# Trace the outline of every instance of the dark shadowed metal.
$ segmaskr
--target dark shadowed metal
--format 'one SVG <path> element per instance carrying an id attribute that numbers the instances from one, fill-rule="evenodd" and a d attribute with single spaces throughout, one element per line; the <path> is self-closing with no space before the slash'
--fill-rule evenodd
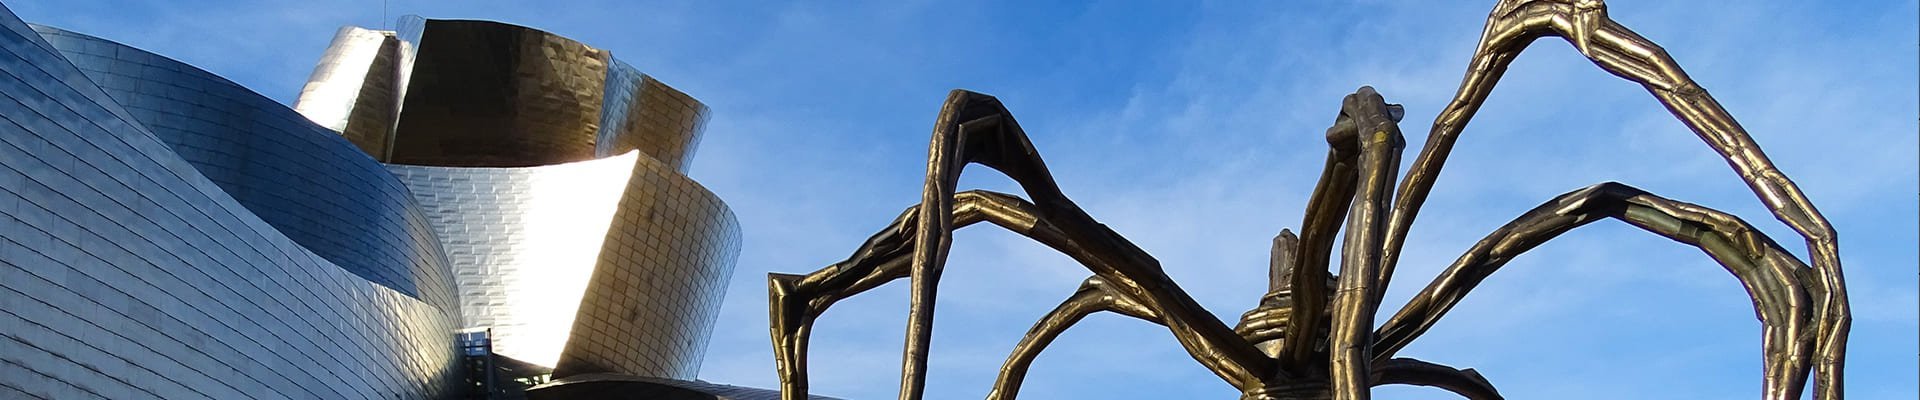
<path id="1" fill-rule="evenodd" d="M 1762 325 L 1764 358 L 1763 399 L 1799 399 L 1811 375 L 1815 399 L 1843 399 L 1841 376 L 1850 319 L 1834 231 L 1795 185 L 1776 169 L 1744 130 L 1658 46 L 1608 18 L 1599 0 L 1504 0 L 1495 6 L 1457 95 L 1437 116 L 1426 144 L 1402 181 L 1396 177 L 1404 142 L 1397 124 L 1404 112 L 1367 86 L 1346 97 L 1327 137 L 1331 152 L 1310 200 L 1299 236 L 1284 230 L 1274 242 L 1270 290 L 1234 329 L 1212 316 L 1166 275 L 1156 260 L 1085 213 L 1060 191 L 1024 132 L 996 98 L 962 90 L 953 91 L 939 116 L 930 148 L 923 199 L 843 261 L 807 275 L 770 274 L 771 334 L 785 398 L 806 397 L 806 345 L 813 320 L 834 302 L 900 278 L 911 278 L 911 305 L 900 398 L 922 398 L 937 283 L 955 229 L 985 221 L 1023 235 L 1071 257 L 1093 273 L 1080 288 L 1034 326 L 1009 355 L 989 399 L 1013 399 L 1033 358 L 1067 328 L 1093 312 L 1112 311 L 1168 327 L 1191 356 L 1250 399 L 1368 399 L 1371 387 L 1389 384 L 1431 385 L 1475 400 L 1501 397 L 1478 372 L 1394 356 L 1424 332 L 1475 286 L 1515 256 L 1567 231 L 1609 217 L 1701 249 L 1740 280 L 1751 296 Z M 1383 324 L 1373 322 L 1408 231 L 1456 139 L 1512 60 L 1537 38 L 1561 36 L 1602 69 L 1643 86 L 1716 151 L 1720 153 L 1771 211 L 1806 240 L 1811 262 L 1803 262 L 1742 220 L 1712 209 L 1659 197 L 1619 183 L 1607 182 L 1570 192 L 1529 211 L 1481 240 Z M 959 173 L 970 163 L 996 169 L 1019 183 L 1032 202 L 1011 195 L 984 191 L 955 192 Z M 1338 275 L 1329 272 L 1335 234 L 1344 231 Z"/>

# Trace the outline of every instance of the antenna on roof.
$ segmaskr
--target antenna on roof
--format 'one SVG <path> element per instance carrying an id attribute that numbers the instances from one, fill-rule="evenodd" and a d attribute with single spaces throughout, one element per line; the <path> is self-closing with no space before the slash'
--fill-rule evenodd
<path id="1" fill-rule="evenodd" d="M 388 24 L 390 23 L 388 16 L 388 6 L 389 0 L 382 0 L 382 9 L 381 26 L 381 30 L 389 30 Z"/>

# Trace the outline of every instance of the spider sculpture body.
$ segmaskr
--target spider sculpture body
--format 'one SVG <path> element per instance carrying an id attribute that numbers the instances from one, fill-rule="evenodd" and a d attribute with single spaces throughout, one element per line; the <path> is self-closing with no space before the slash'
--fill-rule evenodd
<path id="1" fill-rule="evenodd" d="M 1033 358 L 1064 330 L 1092 312 L 1111 311 L 1167 327 L 1193 358 L 1250 399 L 1367 399 L 1372 386 L 1391 384 L 1428 385 L 1476 399 L 1500 398 L 1490 383 L 1475 372 L 1394 356 L 1439 319 L 1470 290 L 1512 258 L 1560 234 L 1598 219 L 1613 218 L 1703 250 L 1741 281 L 1751 297 L 1762 326 L 1764 359 L 1763 398 L 1780 400 L 1800 398 L 1811 376 L 1815 399 L 1842 399 L 1842 366 L 1850 318 L 1833 229 L 1792 182 L 1777 170 L 1745 131 L 1658 46 L 1608 18 L 1599 0 L 1503 0 L 1493 9 L 1458 93 L 1437 116 L 1425 145 L 1404 179 L 1396 179 L 1404 143 L 1397 124 L 1402 112 L 1366 86 L 1346 97 L 1326 137 L 1331 148 L 1323 173 L 1310 198 L 1299 235 L 1284 230 L 1274 242 L 1270 293 L 1233 328 L 1213 317 L 1167 276 L 1154 258 L 1093 219 L 1058 189 L 1040 157 L 1010 113 L 993 97 L 956 89 L 939 114 L 931 143 L 923 198 L 844 260 L 807 275 L 770 274 L 771 333 L 784 397 L 803 400 L 807 391 L 806 344 L 813 320 L 834 302 L 900 278 L 911 279 L 911 302 L 900 398 L 919 399 L 923 395 L 935 293 L 954 229 L 984 221 L 1008 229 L 1070 256 L 1093 273 L 1078 290 L 1038 322 L 1013 350 L 988 398 L 1013 399 Z M 1512 60 L 1537 38 L 1561 36 L 1601 68 L 1644 87 L 1730 164 L 1775 216 L 1805 238 L 1811 261 L 1804 263 L 1738 217 L 1609 182 L 1571 191 L 1527 212 L 1482 239 L 1383 324 L 1373 321 L 1409 228 L 1459 134 Z M 973 163 L 992 168 L 1015 180 L 1029 197 L 982 191 L 955 191 L 961 169 Z M 1335 236 L 1345 226 L 1337 275 L 1329 272 Z"/>

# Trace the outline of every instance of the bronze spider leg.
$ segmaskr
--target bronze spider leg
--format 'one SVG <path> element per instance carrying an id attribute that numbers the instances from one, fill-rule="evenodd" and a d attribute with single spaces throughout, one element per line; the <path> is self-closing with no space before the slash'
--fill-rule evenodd
<path id="1" fill-rule="evenodd" d="M 1312 361 L 1314 340 L 1320 339 L 1317 320 L 1325 310 L 1327 270 L 1333 239 L 1358 190 L 1359 174 L 1355 167 L 1363 150 L 1379 152 L 1376 161 L 1391 162 L 1387 155 L 1397 154 L 1402 143 L 1395 140 L 1363 144 L 1359 141 L 1362 124 L 1371 133 L 1381 133 L 1387 138 L 1398 139 L 1394 124 L 1403 114 L 1398 105 L 1385 104 L 1371 88 L 1363 88 L 1343 101 L 1343 111 L 1326 133 L 1330 148 L 1326 167 L 1310 201 L 1304 224 L 1304 240 L 1283 229 L 1274 242 L 1273 263 L 1274 282 L 1270 290 L 1290 289 L 1293 294 L 1287 298 L 1291 303 L 1284 339 L 1289 341 L 1278 352 L 1283 363 L 1290 363 L 1296 376 L 1320 376 L 1328 371 L 1311 369 L 1326 366 Z M 1413 359 L 1376 360 L 1377 365 L 1365 369 L 1372 382 L 1367 386 L 1407 384 L 1439 387 L 1473 399 L 1500 399 L 1497 391 L 1477 372 L 1452 368 Z M 1392 170 L 1391 165 L 1376 165 L 1369 174 L 1376 177 Z M 1283 391 L 1292 390 L 1285 384 L 1270 389 Z M 1377 305 L 1378 297 L 1371 297 L 1366 300 Z M 1387 175 L 1383 181 L 1392 181 Z"/>
<path id="2" fill-rule="evenodd" d="M 1473 369 L 1459 369 L 1418 360 L 1403 358 L 1393 358 L 1377 362 L 1373 370 L 1375 385 L 1403 384 L 1435 387 L 1453 392 L 1469 399 L 1478 400 L 1498 400 L 1503 399 L 1486 379 Z"/>
<path id="3" fill-rule="evenodd" d="M 1347 213 L 1357 189 L 1358 174 L 1354 166 L 1359 154 L 1353 120 L 1343 112 L 1326 132 L 1326 139 L 1330 146 L 1325 167 L 1308 203 L 1298 239 L 1283 239 L 1289 236 L 1283 231 L 1281 239 L 1292 243 L 1288 246 L 1276 242 L 1276 257 L 1289 257 L 1283 269 L 1290 271 L 1286 284 L 1291 291 L 1289 318 L 1276 355 L 1283 370 L 1298 377 L 1325 376 L 1323 358 L 1316 359 L 1316 343 L 1321 338 L 1322 314 L 1327 311 L 1328 270 L 1334 239 Z M 1292 251 L 1284 251 L 1282 247 L 1290 247 Z"/>
<path id="4" fill-rule="evenodd" d="M 1326 289 L 1334 285 L 1330 278 L 1323 279 L 1318 284 L 1296 285 L 1295 280 L 1297 258 L 1301 251 L 1301 240 L 1291 230 L 1283 228 L 1272 241 L 1269 266 L 1269 288 L 1256 308 L 1245 313 L 1234 330 L 1264 352 L 1274 357 L 1282 363 L 1282 371 L 1294 380 L 1311 380 L 1325 378 L 1324 363 L 1313 363 L 1312 354 L 1319 354 L 1309 347 L 1305 359 L 1298 364 L 1289 366 L 1284 347 L 1288 337 L 1298 335 L 1291 332 L 1306 332 L 1307 339 L 1325 338 L 1324 325 L 1312 325 L 1297 331 L 1292 325 L 1303 311 L 1298 302 L 1302 292 L 1296 286 L 1309 288 L 1319 300 L 1320 307 L 1303 309 L 1319 310 L 1313 314 L 1325 314 Z M 1323 264 L 1313 276 L 1330 277 Z M 1306 340 L 1305 346 L 1318 345 L 1318 341 Z M 1325 315 L 1314 315 L 1315 320 L 1324 320 Z M 1330 245 L 1320 251 L 1330 251 Z M 1329 170 L 1334 166 L 1330 161 Z"/>
<path id="5" fill-rule="evenodd" d="M 1168 277 L 1152 257 L 1090 217 L 1060 191 L 1025 134 L 999 101 L 990 96 L 957 89 L 951 94 L 938 119 L 929 152 L 928 174 L 914 240 L 915 249 L 911 271 L 913 288 L 901 395 L 902 399 L 919 399 L 924 391 L 927 343 L 930 339 L 935 286 L 950 243 L 952 197 L 960 172 L 967 164 L 977 163 L 999 171 L 1019 183 L 1031 198 L 1039 215 L 1050 222 L 1070 241 L 1080 246 L 1078 251 L 1066 252 L 1124 294 L 1159 312 L 1165 325 L 1196 360 L 1243 392 L 1258 388 L 1264 377 L 1273 376 L 1272 360 L 1244 341 L 1202 307 Z"/>
<path id="6" fill-rule="evenodd" d="M 1584 188 L 1558 197 L 1526 213 L 1482 239 L 1381 327 L 1375 360 L 1388 358 L 1430 327 L 1475 286 L 1514 257 L 1565 232 L 1602 218 L 1612 217 L 1647 230 L 1702 249 L 1739 279 L 1753 298 L 1763 330 L 1766 359 L 1766 399 L 1797 399 L 1804 385 L 1814 339 L 1802 328 L 1813 320 L 1811 304 L 1825 289 L 1817 284 L 1811 270 L 1764 235 L 1737 217 L 1696 205 L 1670 200 L 1618 183 L 1608 182 Z"/>
<path id="7" fill-rule="evenodd" d="M 806 350 L 813 321 L 833 303 L 908 275 L 910 242 L 918 212 L 917 205 L 908 208 L 886 228 L 871 237 L 847 259 L 807 275 L 769 274 L 771 334 L 782 391 L 787 399 L 804 399 L 807 393 Z M 955 194 L 954 224 L 957 230 L 984 220 L 1056 248 L 1071 246 L 1042 221 L 1035 220 L 1032 205 L 1014 196 L 988 191 L 968 191 Z"/>
<path id="8" fill-rule="evenodd" d="M 1776 168 L 1742 127 L 1703 89 L 1690 79 L 1662 48 L 1607 17 L 1603 3 L 1596 0 L 1502 0 L 1489 17 L 1483 35 L 1456 96 L 1436 118 L 1427 142 L 1399 189 L 1394 211 L 1390 219 L 1381 272 L 1390 274 L 1396 264 L 1407 233 L 1457 137 L 1486 98 L 1511 61 L 1534 40 L 1546 36 L 1564 37 L 1581 53 L 1608 72 L 1640 84 L 1728 162 L 1777 218 L 1795 230 L 1806 240 L 1815 280 L 1822 289 L 1814 300 L 1818 337 L 1813 362 L 1816 399 L 1833 400 L 1843 398 L 1843 370 L 1846 336 L 1851 323 L 1834 229 L 1790 179 Z M 1794 395 L 1775 391 L 1794 386 L 1784 382 L 1769 382 L 1769 398 L 1781 398 Z M 1389 282 L 1383 274 L 1381 286 Z"/>
<path id="9" fill-rule="evenodd" d="M 1089 278 L 1067 299 L 1037 322 L 1015 347 L 1004 364 L 993 389 L 986 398 L 990 400 L 1012 400 L 1016 397 L 1032 362 L 1042 350 L 1067 329 L 1087 316 L 1097 312 L 1110 311 L 1163 325 L 1157 312 L 1115 290 L 1099 276 Z"/>
<path id="10" fill-rule="evenodd" d="M 1335 399 L 1360 400 L 1369 398 L 1374 320 L 1383 290 L 1380 284 L 1381 255 L 1393 184 L 1404 142 L 1392 116 L 1394 112 L 1371 87 L 1363 87 L 1343 100 L 1342 113 L 1353 120 L 1359 157 L 1356 162 L 1358 169 L 1357 191 L 1347 218 L 1337 290 L 1332 299 L 1328 347 L 1330 359 L 1329 388 Z M 1314 268 L 1301 265 L 1297 270 Z"/>

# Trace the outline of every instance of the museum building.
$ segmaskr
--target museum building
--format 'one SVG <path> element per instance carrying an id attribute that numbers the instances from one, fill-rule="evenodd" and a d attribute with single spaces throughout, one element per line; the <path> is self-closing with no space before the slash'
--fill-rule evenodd
<path id="1" fill-rule="evenodd" d="M 0 8 L 0 275 L 0 398 L 492 398 L 521 396 L 526 385 L 544 384 L 558 394 L 681 393 L 689 398 L 763 398 L 768 391 L 695 381 L 740 242 L 739 226 L 726 204 L 685 175 L 709 112 L 703 104 L 595 48 L 543 31 L 495 22 L 406 18 L 392 31 L 342 27 L 291 108 L 197 67 L 104 39 L 25 22 Z"/>

